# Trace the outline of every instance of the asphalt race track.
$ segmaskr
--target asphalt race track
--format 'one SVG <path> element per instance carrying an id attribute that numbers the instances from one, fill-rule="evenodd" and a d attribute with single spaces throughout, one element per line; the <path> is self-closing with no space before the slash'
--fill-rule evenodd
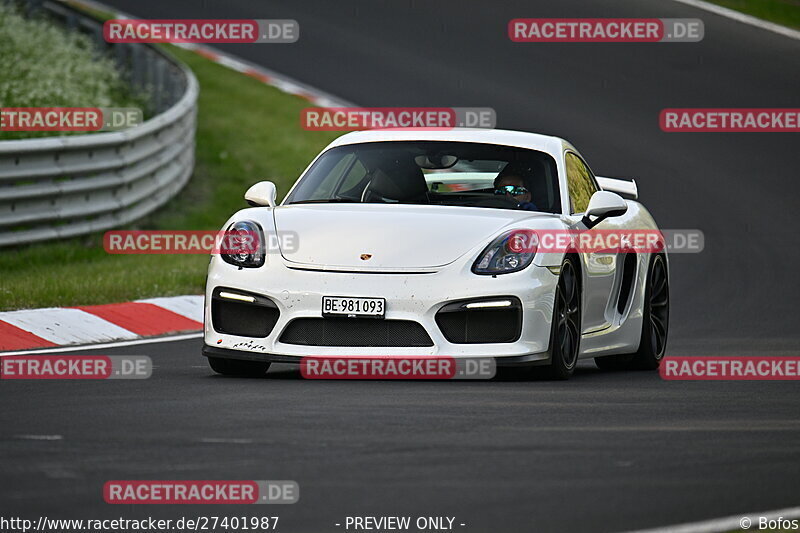
<path id="1" fill-rule="evenodd" d="M 73 518 L 278 514 L 285 533 L 339 531 L 346 515 L 454 516 L 462 531 L 601 532 L 624 531 L 798 505 L 800 479 L 800 395 L 792 382 L 665 382 L 655 373 L 606 373 L 585 362 L 570 382 L 327 382 L 305 381 L 291 366 L 275 365 L 265 379 L 235 379 L 212 375 L 200 353 L 201 339 L 102 350 L 104 354 L 146 354 L 154 359 L 154 377 L 143 381 L 63 382 L 3 382 L 0 388 L 0 497 L 3 515 Z M 704 230 L 704 252 L 671 256 L 671 355 L 796 355 L 800 344 L 797 227 L 800 156 L 797 133 L 662 133 L 658 125 L 659 110 L 669 107 L 798 107 L 800 42 L 673 2 L 632 0 L 488 3 L 468 0 L 357 2 L 113 0 L 113 6 L 143 18 L 295 18 L 301 25 L 301 41 L 292 45 L 231 45 L 221 48 L 363 106 L 490 106 L 497 111 L 498 127 L 555 134 L 573 141 L 599 175 L 637 177 L 640 195 L 662 228 Z M 102 499 L 102 484 L 111 479 L 292 479 L 301 485 L 300 503 L 273 507 L 109 506 Z M 507 20 L 519 17 L 663 17 L 704 19 L 705 39 L 700 43 L 606 44 L 516 44 L 506 38 Z M 35 435 L 61 435 L 59 440 L 30 440 Z"/>

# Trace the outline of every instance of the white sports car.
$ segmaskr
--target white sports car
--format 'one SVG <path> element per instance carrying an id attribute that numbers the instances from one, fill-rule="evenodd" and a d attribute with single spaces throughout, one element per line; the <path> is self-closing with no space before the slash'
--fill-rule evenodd
<path id="1" fill-rule="evenodd" d="M 594 358 L 599 368 L 656 368 L 665 352 L 669 314 L 668 269 L 666 252 L 624 247 L 594 249 L 541 247 L 543 235 L 574 232 L 659 231 L 652 217 L 635 199 L 637 194 L 635 181 L 595 177 L 577 150 L 564 139 L 523 132 L 460 129 L 447 131 L 368 131 L 345 134 L 330 144 L 308 167 L 279 206 L 272 182 L 257 182 L 244 196 L 252 207 L 237 212 L 222 229 L 257 234 L 257 247 L 243 252 L 212 254 L 206 287 L 204 354 L 215 372 L 238 375 L 262 375 L 272 362 L 300 362 L 302 357 L 445 356 L 456 358 L 494 357 L 498 365 L 518 366 L 521 372 L 567 379 L 581 358 Z M 519 236 L 536 238 L 529 247 L 515 244 Z"/>

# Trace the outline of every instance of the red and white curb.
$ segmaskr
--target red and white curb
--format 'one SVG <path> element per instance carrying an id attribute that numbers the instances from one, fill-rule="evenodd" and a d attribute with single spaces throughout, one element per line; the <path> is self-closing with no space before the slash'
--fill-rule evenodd
<path id="1" fill-rule="evenodd" d="M 180 296 L 148 299 L 125 303 L 67 308 L 50 308 L 0 312 L 0 352 L 12 352 L 70 346 L 94 345 L 99 348 L 114 340 L 116 346 L 149 341 L 135 341 L 145 337 L 187 332 L 201 332 L 203 327 L 203 296 Z M 216 63 L 241 73 L 282 91 L 302 98 L 317 106 L 342 107 L 355 107 L 352 104 L 278 73 L 204 45 L 182 43 L 175 45 L 192 51 Z M 68 4 L 108 12 L 118 19 L 136 18 L 94 0 L 60 0 Z M 197 334 L 169 337 L 173 339 L 193 338 L 201 335 Z"/>
<path id="2" fill-rule="evenodd" d="M 320 107 L 355 107 L 355 105 L 285 76 L 237 57 L 223 53 L 209 46 L 190 43 L 178 43 L 174 45 L 192 51 L 216 63 L 241 73 L 278 89 L 285 93 L 292 94 Z"/>
<path id="3" fill-rule="evenodd" d="M 356 107 L 356 105 L 334 96 L 284 75 L 245 60 L 234 55 L 222 52 L 210 46 L 191 43 L 175 43 L 175 46 L 192 51 L 216 63 L 241 73 L 282 91 L 302 98 L 317 106 L 324 107 Z M 710 12 L 733 20 L 795 39 L 800 39 L 800 31 L 767 21 L 701 0 L 672 0 L 677 2 Z M 94 0 L 58 0 L 74 6 L 105 11 L 117 19 L 133 19 L 138 18 Z"/>
<path id="4" fill-rule="evenodd" d="M 175 46 L 191 51 L 216 63 L 241 73 L 282 91 L 302 98 L 317 106 L 324 107 L 355 107 L 355 105 L 346 101 L 284 75 L 232 55 L 220 51 L 210 46 L 192 43 L 174 43 Z M 116 19 L 134 19 L 138 17 L 119 11 L 115 8 L 92 0 L 59 0 L 69 5 L 102 11 L 109 13 Z"/>
<path id="5" fill-rule="evenodd" d="M 76 345 L 104 346 L 107 342 L 132 341 L 145 337 L 187 332 L 201 332 L 203 325 L 203 296 L 181 296 L 148 299 L 125 303 L 67 308 L 53 308 L 0 312 L 0 352 L 22 351 Z M 226 54 L 207 46 L 195 44 L 175 44 L 221 65 L 241 73 L 282 91 L 302 98 L 317 106 L 352 107 L 350 103 L 288 77 L 231 55 Z M 136 18 L 94 0 L 70 0 L 67 4 L 104 11 L 119 19 Z M 170 339 L 198 337 L 198 335 L 176 336 Z"/>
<path id="6" fill-rule="evenodd" d="M 50 308 L 0 312 L 0 352 L 74 345 L 92 344 L 113 341 L 122 341 L 189 331 L 202 331 L 204 296 L 187 295 L 183 296 L 145 299 L 133 302 L 64 308 Z"/>

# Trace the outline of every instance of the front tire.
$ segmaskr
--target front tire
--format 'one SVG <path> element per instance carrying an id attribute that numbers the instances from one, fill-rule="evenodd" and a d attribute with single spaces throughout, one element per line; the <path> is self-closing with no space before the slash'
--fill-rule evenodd
<path id="1" fill-rule="evenodd" d="M 581 330 L 581 299 L 579 273 L 575 259 L 567 256 L 562 264 L 559 279 L 556 290 L 553 319 L 551 330 L 550 345 L 551 361 L 546 367 L 534 367 L 545 379 L 566 380 L 573 374 L 577 363 L 580 346 Z"/>
<path id="2" fill-rule="evenodd" d="M 230 376 L 249 377 L 263 377 L 270 366 L 270 362 L 249 361 L 215 357 L 208 357 L 208 361 L 209 365 L 213 371 L 219 374 Z"/>

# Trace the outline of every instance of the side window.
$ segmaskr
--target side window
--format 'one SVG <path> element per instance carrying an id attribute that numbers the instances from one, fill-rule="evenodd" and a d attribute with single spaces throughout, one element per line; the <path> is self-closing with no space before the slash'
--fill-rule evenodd
<path id="1" fill-rule="evenodd" d="M 565 157 L 568 187 L 572 214 L 585 212 L 588 205 L 589 201 L 593 193 L 597 191 L 592 174 L 581 159 L 571 152 L 567 152 Z"/>

